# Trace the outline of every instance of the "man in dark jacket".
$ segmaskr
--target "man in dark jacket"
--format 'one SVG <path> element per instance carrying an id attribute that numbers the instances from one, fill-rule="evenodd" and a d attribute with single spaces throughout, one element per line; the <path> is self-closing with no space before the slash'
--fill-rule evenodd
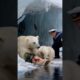
<path id="1" fill-rule="evenodd" d="M 61 32 L 57 32 L 56 29 L 52 29 L 50 30 L 49 31 L 49 32 L 53 39 L 54 43 L 53 43 L 52 47 L 55 51 L 55 58 L 60 58 L 59 53 L 59 48 L 62 47 L 62 33 Z"/>

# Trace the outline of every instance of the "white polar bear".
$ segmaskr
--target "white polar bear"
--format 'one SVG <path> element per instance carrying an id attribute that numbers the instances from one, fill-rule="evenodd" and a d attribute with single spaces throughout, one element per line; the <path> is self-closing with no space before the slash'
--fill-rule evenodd
<path id="1" fill-rule="evenodd" d="M 18 39 L 18 50 L 19 56 L 25 60 L 25 52 L 27 54 L 32 53 L 36 54 L 37 53 L 37 49 L 39 46 L 39 39 L 38 38 L 40 37 L 36 36 L 19 36 Z"/>
<path id="2" fill-rule="evenodd" d="M 39 56 L 40 58 L 40 60 L 41 61 L 37 62 L 34 61 L 35 64 L 43 65 L 47 66 L 47 65 L 51 64 L 52 60 L 54 60 L 55 54 L 55 52 L 53 48 L 49 46 L 42 46 L 38 49 L 38 53 L 35 55 L 38 55 L 34 58 L 39 59 L 39 58 L 36 57 Z"/>
<path id="3" fill-rule="evenodd" d="M 49 46 L 41 46 L 38 51 L 39 51 L 38 54 L 38 56 L 44 58 L 42 59 L 47 59 L 48 61 L 52 61 L 53 60 L 55 56 L 55 52 L 53 48 Z"/>

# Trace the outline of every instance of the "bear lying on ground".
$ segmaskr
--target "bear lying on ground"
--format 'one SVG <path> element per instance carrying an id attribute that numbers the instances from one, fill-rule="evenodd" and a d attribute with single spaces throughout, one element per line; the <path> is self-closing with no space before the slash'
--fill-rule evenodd
<path id="1" fill-rule="evenodd" d="M 49 62 L 53 60 L 55 56 L 55 52 L 53 48 L 49 46 L 41 46 L 38 51 L 38 56 L 44 59 L 47 59 Z"/>
<path id="2" fill-rule="evenodd" d="M 38 51 L 40 52 L 38 53 L 40 57 L 42 57 L 44 59 L 48 59 L 49 61 L 53 60 L 55 56 L 55 52 L 54 49 L 49 46 L 41 46 Z"/>
<path id="3" fill-rule="evenodd" d="M 38 50 L 38 51 L 35 58 L 33 59 L 36 59 L 32 61 L 36 64 L 43 65 L 46 65 L 44 66 L 48 65 L 53 59 L 54 61 L 55 53 L 54 49 L 49 46 L 41 46 Z M 39 61 L 34 61 L 36 60 L 41 60 Z"/>

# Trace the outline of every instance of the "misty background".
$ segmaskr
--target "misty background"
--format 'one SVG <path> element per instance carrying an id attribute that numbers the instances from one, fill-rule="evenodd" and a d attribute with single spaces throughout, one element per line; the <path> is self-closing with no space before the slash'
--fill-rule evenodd
<path id="1" fill-rule="evenodd" d="M 62 0 L 57 0 L 59 1 L 55 0 L 48 0 L 50 1 L 46 0 L 18 0 L 18 20 L 19 26 L 20 24 L 22 28 L 20 30 L 22 31 L 19 31 L 19 35 L 39 35 L 40 45 L 47 45 L 51 46 L 53 44 L 53 40 L 51 36 L 50 36 L 48 32 L 49 30 L 54 28 L 58 30 L 58 31 L 62 31 Z"/>

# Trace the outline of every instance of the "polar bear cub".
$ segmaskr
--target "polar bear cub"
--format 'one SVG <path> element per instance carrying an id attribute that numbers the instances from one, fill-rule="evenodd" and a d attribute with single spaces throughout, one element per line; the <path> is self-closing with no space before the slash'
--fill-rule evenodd
<path id="1" fill-rule="evenodd" d="M 38 56 L 42 57 L 43 59 L 47 59 L 48 61 L 52 61 L 53 60 L 55 56 L 55 52 L 53 48 L 49 46 L 41 46 L 38 51 L 39 51 L 38 54 Z"/>

